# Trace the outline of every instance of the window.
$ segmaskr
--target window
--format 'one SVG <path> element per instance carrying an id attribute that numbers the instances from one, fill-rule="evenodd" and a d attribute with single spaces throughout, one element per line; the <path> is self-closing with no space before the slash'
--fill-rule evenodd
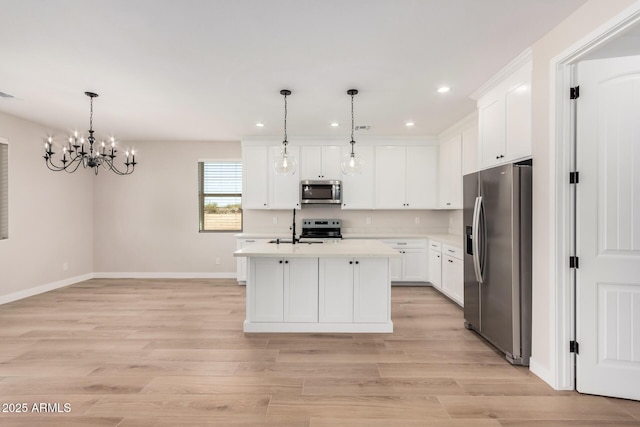
<path id="1" fill-rule="evenodd" d="M 199 163 L 199 191 L 200 231 L 242 231 L 242 209 L 241 205 L 242 191 L 242 165 L 240 161 L 208 161 Z"/>
<path id="2" fill-rule="evenodd" d="M 0 240 L 8 238 L 8 141 L 0 137 Z"/>

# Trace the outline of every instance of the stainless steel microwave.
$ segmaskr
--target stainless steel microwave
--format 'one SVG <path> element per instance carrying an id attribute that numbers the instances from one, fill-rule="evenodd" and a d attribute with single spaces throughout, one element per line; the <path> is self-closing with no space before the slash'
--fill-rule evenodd
<path id="1" fill-rule="evenodd" d="M 342 202 L 341 181 L 335 180 L 303 180 L 301 183 L 301 204 L 339 204 Z"/>

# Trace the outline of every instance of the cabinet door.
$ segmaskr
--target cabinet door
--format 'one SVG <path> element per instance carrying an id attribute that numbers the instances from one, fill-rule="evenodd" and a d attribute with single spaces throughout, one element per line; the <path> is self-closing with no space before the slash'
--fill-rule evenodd
<path id="1" fill-rule="evenodd" d="M 342 322 L 353 322 L 354 268 L 353 260 L 345 258 L 319 258 L 319 322 L 323 323 Z"/>
<path id="2" fill-rule="evenodd" d="M 531 155 L 531 95 L 530 84 L 525 80 L 526 76 L 522 76 L 524 81 L 516 86 L 507 93 L 505 98 L 506 130 L 505 128 L 506 151 L 505 156 L 507 160 L 513 160 Z"/>
<path id="3" fill-rule="evenodd" d="M 292 258 L 290 259 L 285 259 L 284 282 L 284 322 L 318 322 L 318 258 Z"/>
<path id="4" fill-rule="evenodd" d="M 372 146 L 356 146 L 355 150 L 356 156 L 363 161 L 362 170 L 361 174 L 351 175 L 341 175 L 342 184 L 343 209 L 374 209 L 374 177 L 375 175 L 374 150 Z M 350 147 L 342 147 L 342 155 L 350 154 Z"/>
<path id="5" fill-rule="evenodd" d="M 377 146 L 375 149 L 375 207 L 379 209 L 402 209 L 406 207 L 406 147 L 402 146 Z"/>
<path id="6" fill-rule="evenodd" d="M 302 180 L 317 180 L 322 178 L 322 147 L 318 146 L 303 146 L 301 149 L 300 167 L 301 177 Z"/>
<path id="7" fill-rule="evenodd" d="M 462 209 L 462 203 L 462 134 L 460 133 L 447 140 L 441 144 L 439 156 L 440 161 L 439 192 L 439 207 L 445 209 Z"/>
<path id="8" fill-rule="evenodd" d="M 428 267 L 429 275 L 429 281 L 435 288 L 442 289 L 442 265 L 441 260 L 442 256 L 440 251 L 435 250 L 431 249 L 433 250 L 429 250 L 429 269 Z"/>
<path id="9" fill-rule="evenodd" d="M 243 209 L 268 209 L 268 170 L 269 165 L 268 147 L 264 146 L 245 146 L 242 153 L 243 173 L 243 196 L 242 205 Z"/>
<path id="10" fill-rule="evenodd" d="M 469 128 L 462 131 L 462 156 L 463 160 L 462 171 L 462 175 L 464 175 L 479 171 L 478 154 L 478 147 L 479 143 L 478 138 L 478 124 L 476 120 Z"/>
<path id="11" fill-rule="evenodd" d="M 489 167 L 501 163 L 505 154 L 505 101 L 503 96 L 496 94 L 493 97 L 485 101 L 487 103 L 479 104 L 480 138 L 482 165 L 484 167 Z"/>
<path id="12" fill-rule="evenodd" d="M 387 259 L 365 258 L 355 260 L 354 279 L 354 322 L 377 323 L 388 322 L 390 319 L 390 291 L 389 264 Z"/>
<path id="13" fill-rule="evenodd" d="M 463 289 L 464 285 L 463 270 L 463 264 L 462 260 L 443 254 L 442 257 L 442 290 L 450 297 L 459 304 L 463 306 Z"/>
<path id="14" fill-rule="evenodd" d="M 341 159 L 341 146 L 323 146 L 321 151 L 322 161 L 322 179 L 331 180 L 342 180 Z"/>
<path id="15" fill-rule="evenodd" d="M 272 258 L 249 258 L 249 278 L 248 283 L 251 288 L 247 294 L 253 296 L 249 302 L 250 321 L 257 322 L 283 322 L 283 292 L 284 264 L 282 259 Z"/>
<path id="16" fill-rule="evenodd" d="M 438 177 L 438 146 L 406 146 L 406 197 L 405 208 L 412 209 L 432 209 L 437 207 Z"/>
<path id="17" fill-rule="evenodd" d="M 270 209 L 287 209 L 300 208 L 300 198 L 299 194 L 300 188 L 300 178 L 299 169 L 300 165 L 298 163 L 298 170 L 291 175 L 277 175 L 273 169 L 272 164 L 276 157 L 280 155 L 281 150 L 281 146 L 270 146 L 269 175 L 270 197 L 268 205 Z M 300 152 L 299 147 L 293 147 L 289 146 L 287 151 L 299 161 L 300 159 L 299 154 Z"/>
<path id="18" fill-rule="evenodd" d="M 427 275 L 427 258 L 426 249 L 414 249 L 408 248 L 403 250 L 403 254 L 402 277 L 404 281 L 422 281 L 426 282 L 428 280 Z"/>
<path id="19" fill-rule="evenodd" d="M 389 265 L 390 271 L 390 280 L 395 282 L 403 280 L 402 274 L 403 266 L 402 268 L 403 262 L 404 254 L 400 254 L 402 256 L 398 257 L 391 258 L 389 262 L 390 266 Z M 393 248 L 396 249 L 398 248 Z"/>

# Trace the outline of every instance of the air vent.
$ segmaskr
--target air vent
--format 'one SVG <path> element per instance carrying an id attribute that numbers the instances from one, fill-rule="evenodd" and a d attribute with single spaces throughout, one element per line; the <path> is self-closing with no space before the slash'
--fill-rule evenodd
<path id="1" fill-rule="evenodd" d="M 359 125 L 354 127 L 354 130 L 358 131 L 359 130 L 370 130 L 371 126 L 369 125 Z"/>
<path id="2" fill-rule="evenodd" d="M 0 91 L 0 98 L 14 98 L 14 96 Z"/>

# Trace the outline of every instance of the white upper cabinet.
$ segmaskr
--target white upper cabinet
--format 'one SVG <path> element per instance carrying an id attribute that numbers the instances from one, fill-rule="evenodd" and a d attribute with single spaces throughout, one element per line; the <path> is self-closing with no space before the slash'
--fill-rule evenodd
<path id="1" fill-rule="evenodd" d="M 243 178 L 243 186 L 242 205 L 243 209 L 268 209 L 268 169 L 270 166 L 268 163 L 268 146 L 245 146 L 242 150 Z"/>
<path id="2" fill-rule="evenodd" d="M 437 205 L 437 182 L 438 160 L 438 146 L 377 146 L 375 157 L 375 207 L 379 209 L 434 209 Z"/>
<path id="3" fill-rule="evenodd" d="M 480 167 L 485 168 L 514 161 L 531 156 L 531 69 L 530 50 L 517 58 L 501 72 L 499 78 L 494 78 L 498 83 L 492 82 L 491 88 L 483 90 L 478 98 Z"/>
<path id="4" fill-rule="evenodd" d="M 257 145 L 255 146 L 243 146 L 243 209 L 285 209 L 300 208 L 299 191 L 300 176 L 298 171 L 291 175 L 277 175 L 272 166 L 276 156 L 280 156 L 281 146 L 275 146 Z M 299 148 L 289 146 L 288 151 L 299 160 Z"/>
<path id="5" fill-rule="evenodd" d="M 477 114 L 472 123 L 462 131 L 462 175 L 464 175 L 479 171 L 478 154 L 478 127 Z"/>
<path id="6" fill-rule="evenodd" d="M 363 161 L 362 170 L 360 174 L 350 175 L 341 175 L 342 185 L 342 209 L 374 209 L 374 182 L 375 172 L 374 149 L 372 146 L 361 146 L 356 144 L 355 151 L 356 157 Z M 345 145 L 341 150 L 341 157 L 350 153 L 350 146 Z"/>
<path id="7" fill-rule="evenodd" d="M 457 133 L 440 144 L 439 163 L 440 170 L 438 207 L 444 209 L 462 209 L 462 133 Z"/>
<path id="8" fill-rule="evenodd" d="M 327 146 L 303 146 L 301 149 L 301 156 L 300 163 L 302 180 L 340 180 L 342 175 L 340 166 L 341 158 L 341 147 L 336 145 L 331 145 Z"/>

